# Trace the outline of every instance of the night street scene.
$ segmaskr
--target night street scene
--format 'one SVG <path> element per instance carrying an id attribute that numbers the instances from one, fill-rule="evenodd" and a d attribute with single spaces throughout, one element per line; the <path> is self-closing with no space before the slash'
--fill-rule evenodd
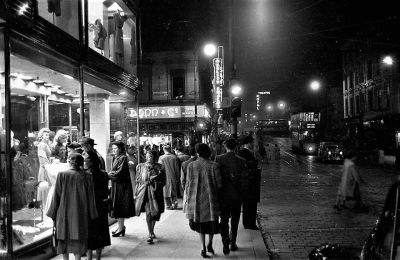
<path id="1" fill-rule="evenodd" d="M 320 260 L 346 259 L 353 260 L 400 260 L 400 9 L 396 1 L 346 0 L 0 0 L 0 259 L 41 260 L 46 259 L 217 259 Z"/>

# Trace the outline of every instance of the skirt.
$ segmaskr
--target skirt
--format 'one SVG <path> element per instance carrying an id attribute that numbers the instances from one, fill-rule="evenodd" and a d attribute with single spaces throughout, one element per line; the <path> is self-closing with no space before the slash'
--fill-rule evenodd
<path id="1" fill-rule="evenodd" d="M 217 221 L 202 222 L 200 223 L 194 222 L 191 218 L 189 221 L 189 225 L 192 230 L 202 234 L 207 234 L 211 235 L 218 234 L 220 233 L 219 222 Z"/>
<path id="2" fill-rule="evenodd" d="M 63 254 L 67 253 L 78 254 L 84 254 L 87 250 L 87 244 L 84 242 L 77 240 L 70 240 L 66 241 L 64 240 L 58 240 L 57 249 L 57 254 Z"/>
<path id="3" fill-rule="evenodd" d="M 97 218 L 93 220 L 89 221 L 88 245 L 88 249 L 93 250 L 100 249 L 105 247 L 111 245 L 109 230 L 108 220 L 108 216 L 106 212 L 102 212 L 100 213 L 98 209 L 99 214 L 98 218 Z"/>

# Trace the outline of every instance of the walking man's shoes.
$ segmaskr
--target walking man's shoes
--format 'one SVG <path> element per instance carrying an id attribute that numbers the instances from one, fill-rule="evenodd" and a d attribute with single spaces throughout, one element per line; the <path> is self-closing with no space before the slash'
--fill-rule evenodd
<path id="1" fill-rule="evenodd" d="M 229 244 L 230 243 L 223 243 L 223 253 L 226 255 L 230 253 Z"/>
<path id="2" fill-rule="evenodd" d="M 230 250 L 233 251 L 237 251 L 238 249 L 238 247 L 236 243 L 234 242 L 233 241 L 230 245 Z"/>

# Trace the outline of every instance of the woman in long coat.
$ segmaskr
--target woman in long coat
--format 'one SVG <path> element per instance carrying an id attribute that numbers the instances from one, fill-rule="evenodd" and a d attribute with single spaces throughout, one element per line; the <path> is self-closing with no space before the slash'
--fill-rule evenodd
<path id="1" fill-rule="evenodd" d="M 355 208 L 361 209 L 364 205 L 361 200 L 360 183 L 365 183 L 364 181 L 356 170 L 354 161 L 356 158 L 353 152 L 346 152 L 345 157 L 342 176 L 337 195 L 337 198 L 335 206 L 336 210 L 340 210 L 347 207 L 345 204 L 346 200 L 355 200 Z"/>
<path id="2" fill-rule="evenodd" d="M 108 175 L 112 182 L 111 189 L 111 207 L 110 216 L 118 219 L 118 229 L 115 231 L 113 231 L 113 237 L 125 236 L 125 231 L 124 220 L 135 215 L 135 207 L 133 197 L 133 191 L 130 176 L 128 162 L 125 150 L 125 144 L 121 141 L 117 141 L 112 144 L 112 150 L 114 155 L 112 159 L 111 171 L 108 174 Z"/>
<path id="3" fill-rule="evenodd" d="M 89 220 L 97 218 L 97 214 L 92 176 L 81 169 L 85 159 L 79 154 L 73 153 L 68 156 L 68 160 L 70 165 L 70 169 L 59 173 L 56 182 L 53 197 L 47 215 L 55 221 L 56 229 L 56 239 L 58 240 L 57 253 L 63 255 L 63 259 L 68 260 L 68 253 L 73 253 L 76 259 L 81 259 L 81 255 L 87 251 Z"/>
<path id="4" fill-rule="evenodd" d="M 93 179 L 94 184 L 95 198 L 96 206 L 99 217 L 89 222 L 89 228 L 88 251 L 87 255 L 89 260 L 93 259 L 92 258 L 92 250 L 96 250 L 96 259 L 101 259 L 101 253 L 103 248 L 107 246 L 111 245 L 109 230 L 108 219 L 108 207 L 107 203 L 108 193 L 108 177 L 106 172 L 100 169 L 101 165 L 101 161 L 97 154 L 94 150 L 87 150 L 84 145 L 85 153 L 84 152 L 85 159 L 84 168 L 90 173 Z"/>
<path id="5" fill-rule="evenodd" d="M 214 234 L 219 233 L 219 216 L 218 191 L 221 187 L 221 178 L 218 165 L 210 160 L 211 152 L 210 148 L 205 143 L 201 143 L 196 145 L 196 151 L 199 157 L 196 161 L 191 162 L 188 166 L 187 171 L 187 181 L 185 186 L 183 210 L 189 220 L 189 225 L 191 229 L 199 233 L 202 246 L 201 255 L 203 258 L 207 258 L 205 242 L 205 234 L 209 234 L 209 241 L 207 247 L 207 252 L 214 253 L 212 243 Z"/>
<path id="6" fill-rule="evenodd" d="M 160 220 L 160 216 L 164 211 L 164 203 L 163 188 L 166 180 L 165 171 L 161 164 L 154 162 L 157 155 L 155 151 L 148 151 L 146 154 L 146 162 L 138 165 L 136 169 L 136 191 L 135 195 L 136 201 L 135 205 L 136 215 L 139 216 L 141 212 L 146 212 L 146 220 L 148 228 L 149 233 L 149 237 L 147 241 L 149 244 L 153 244 L 153 239 L 156 238 L 154 231 L 155 223 Z M 150 208 L 151 198 L 150 189 L 152 189 L 154 196 L 155 201 L 157 205 L 157 209 L 155 211 L 151 206 Z"/>

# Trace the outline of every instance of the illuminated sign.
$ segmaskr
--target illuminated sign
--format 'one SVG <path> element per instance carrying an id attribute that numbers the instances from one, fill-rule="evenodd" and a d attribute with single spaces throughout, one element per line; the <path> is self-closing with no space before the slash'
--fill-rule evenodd
<path id="1" fill-rule="evenodd" d="M 270 91 L 261 91 L 257 93 L 260 95 L 270 95 Z"/>
<path id="2" fill-rule="evenodd" d="M 171 106 L 167 107 L 147 107 L 139 108 L 139 119 L 161 119 L 182 118 L 194 118 L 196 114 L 196 110 L 195 106 Z M 197 105 L 197 117 L 206 117 L 204 118 L 210 117 L 209 111 L 207 109 L 204 105 Z M 127 117 L 132 118 L 137 118 L 138 114 L 136 108 L 127 108 Z"/>
<path id="3" fill-rule="evenodd" d="M 221 58 L 215 58 L 213 59 L 214 75 L 214 81 L 217 86 L 223 86 L 224 84 L 224 68 L 223 59 Z"/>
<path id="4" fill-rule="evenodd" d="M 221 109 L 222 107 L 222 88 L 219 86 L 217 86 L 216 89 L 216 93 L 215 98 L 216 96 L 215 104 L 215 108 L 217 109 Z"/>

